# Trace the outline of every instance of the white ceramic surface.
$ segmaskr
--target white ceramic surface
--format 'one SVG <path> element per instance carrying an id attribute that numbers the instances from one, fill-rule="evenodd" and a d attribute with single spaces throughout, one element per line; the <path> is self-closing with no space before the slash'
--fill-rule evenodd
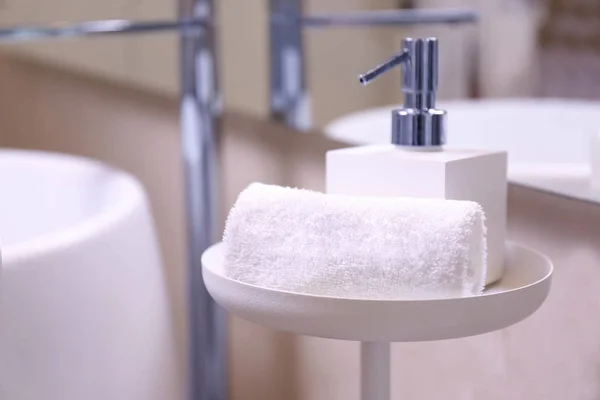
<path id="1" fill-rule="evenodd" d="M 509 151 L 509 180 L 514 183 L 582 200 L 600 202 L 600 189 L 592 189 L 590 152 L 592 137 L 600 131 L 600 103 L 596 102 L 545 99 L 488 99 L 490 100 L 440 102 L 439 107 L 449 111 L 448 147 L 459 148 L 476 148 Z M 389 143 L 391 121 L 390 112 L 394 105 L 349 114 L 334 121 L 325 127 L 324 132 L 329 137 L 351 145 Z"/>
<path id="2" fill-rule="evenodd" d="M 504 328 L 522 320 L 537 310 L 545 300 L 550 290 L 552 271 L 552 264 L 548 258 L 530 249 L 510 243 L 506 248 L 507 269 L 503 279 L 488 289 L 481 296 L 451 299 L 398 301 L 348 299 L 292 293 L 247 284 L 224 277 L 224 245 L 220 243 L 208 249 L 203 256 L 203 277 L 208 290 L 215 300 L 231 313 L 255 323 L 276 329 L 305 335 L 347 340 L 365 341 L 402 342 L 439 340 L 476 335 Z"/>
<path id="3" fill-rule="evenodd" d="M 590 150 L 591 161 L 591 165 L 592 173 L 591 171 L 592 181 L 592 189 L 600 191 L 600 131 L 592 138 L 592 144 Z"/>
<path id="4" fill-rule="evenodd" d="M 145 193 L 139 183 L 131 176 L 96 162 L 65 155 L 7 150 L 0 150 L 0 236 L 2 240 L 3 263 L 0 284 L 0 399 L 5 400 L 107 400 L 168 400 L 174 395 L 177 376 L 174 341 L 160 256 Z"/>

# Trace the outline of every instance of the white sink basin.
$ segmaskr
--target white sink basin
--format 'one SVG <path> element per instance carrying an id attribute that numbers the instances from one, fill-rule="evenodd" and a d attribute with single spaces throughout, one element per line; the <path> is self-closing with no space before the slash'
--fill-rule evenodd
<path id="1" fill-rule="evenodd" d="M 600 193 L 592 186 L 590 152 L 592 137 L 600 131 L 600 103 L 594 102 L 542 99 L 492 99 L 492 100 L 440 102 L 439 107 L 449 111 L 448 147 L 477 148 L 496 150 L 505 150 L 509 152 L 509 181 L 585 200 L 600 202 Z M 352 145 L 379 143 L 388 143 L 390 139 L 391 125 L 390 111 L 398 106 L 390 106 L 353 113 L 336 120 L 325 127 L 325 133 L 328 137 Z M 596 151 L 600 151 L 600 146 L 596 146 Z"/>
<path id="2" fill-rule="evenodd" d="M 163 272 L 151 217 L 143 189 L 134 178 L 102 164 L 71 156 L 0 149 L 0 237 L 2 241 L 3 264 L 0 279 L 0 399 L 5 400 L 40 399 L 48 400 L 169 399 L 173 394 L 176 377 L 175 351 Z"/>

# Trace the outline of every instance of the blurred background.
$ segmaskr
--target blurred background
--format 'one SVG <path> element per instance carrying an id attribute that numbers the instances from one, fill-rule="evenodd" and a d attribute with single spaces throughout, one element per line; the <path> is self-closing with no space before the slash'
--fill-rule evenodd
<path id="1" fill-rule="evenodd" d="M 367 92 L 354 83 L 356 75 L 398 50 L 401 37 L 426 35 L 439 37 L 442 43 L 440 98 L 445 99 L 472 97 L 558 96 L 593 97 L 597 91 L 592 83 L 599 63 L 597 54 L 598 44 L 594 34 L 597 29 L 598 6 L 594 1 L 526 0 L 328 0 L 306 0 L 303 4 L 305 13 L 392 9 L 456 7 L 473 8 L 481 12 L 482 19 L 474 25 L 370 28 L 341 28 L 305 31 L 306 68 L 312 103 L 313 125 L 317 128 L 346 113 L 369 107 L 399 102 L 398 84 L 390 84 L 391 77 L 384 82 L 375 82 Z M 175 33 L 145 36 L 43 42 L 2 48 L 3 54 L 47 66 L 169 98 L 176 98 L 179 92 L 177 42 Z M 269 47 L 268 38 L 268 0 L 250 2 L 216 1 L 218 12 L 218 47 L 222 60 L 219 72 L 226 108 L 256 116 L 266 116 L 268 112 Z M 115 0 L 100 2 L 58 0 L 41 4 L 32 0 L 3 0 L 0 21 L 4 26 L 53 22 L 110 19 L 150 20 L 175 18 L 177 14 L 176 2 L 152 0 Z"/>
<path id="2" fill-rule="evenodd" d="M 440 96 L 444 98 L 461 98 L 471 96 L 528 96 L 536 94 L 559 94 L 560 87 L 547 87 L 552 81 L 553 66 L 564 71 L 565 66 L 581 74 L 580 90 L 584 90 L 586 70 L 594 69 L 593 42 L 577 39 L 575 34 L 584 28 L 581 23 L 569 24 L 572 20 L 579 21 L 582 15 L 590 15 L 587 9 L 596 7 L 594 2 L 575 2 L 516 0 L 349 0 L 305 0 L 304 13 L 410 8 L 451 7 L 474 8 L 482 12 L 482 20 L 474 25 L 373 28 L 342 28 L 305 31 L 307 77 L 311 95 L 314 126 L 318 128 L 335 118 L 352 111 L 399 101 L 398 85 L 377 81 L 367 92 L 354 83 L 356 75 L 398 50 L 401 38 L 410 35 L 438 36 L 443 44 Z M 176 35 L 159 35 L 36 43 L 2 49 L 7 57 L 15 57 L 163 96 L 175 98 L 179 90 Z M 223 60 L 219 73 L 227 109 L 265 117 L 268 112 L 269 45 L 268 40 L 268 0 L 258 0 L 250 2 L 217 1 L 219 25 L 218 39 L 220 55 Z M 143 20 L 176 18 L 176 3 L 156 0 L 116 0 L 98 2 L 58 0 L 41 4 L 31 0 L 10 1 L 4 0 L 0 20 L 4 26 L 32 23 L 110 19 L 128 19 Z M 559 49 L 569 41 L 576 41 L 577 56 Z M 540 80 L 538 69 L 540 58 L 552 62 Z M 595 19 L 586 18 L 590 30 L 595 29 Z"/>
<path id="3" fill-rule="evenodd" d="M 363 89 L 355 77 L 398 51 L 403 36 L 437 36 L 441 41 L 440 99 L 519 97 L 557 97 L 591 99 L 600 98 L 600 23 L 600 3 L 593 0 L 304 0 L 304 13 L 390 9 L 444 7 L 473 8 L 481 12 L 481 20 L 474 25 L 331 29 L 304 32 L 306 67 L 313 128 L 306 136 L 269 122 L 268 0 L 216 1 L 218 21 L 219 84 L 223 93 L 224 129 L 220 139 L 220 223 L 242 187 L 255 180 L 322 190 L 324 151 L 341 145 L 323 140 L 320 129 L 339 117 L 358 110 L 401 103 L 399 74 L 392 74 Z M 133 173 L 146 187 L 157 227 L 179 341 L 179 355 L 183 361 L 186 347 L 185 276 L 185 224 L 179 129 L 179 75 L 178 35 L 171 33 L 37 42 L 0 46 L 0 146 L 63 152 L 96 158 Z M 585 393 L 593 393 L 594 378 L 577 367 L 565 375 L 559 358 L 551 362 L 542 357 L 520 372 L 506 372 L 509 365 L 523 364 L 521 352 L 537 342 L 540 347 L 535 357 L 553 348 L 549 339 L 541 344 L 535 335 L 548 327 L 549 313 L 538 318 L 533 332 L 521 327 L 513 339 L 506 333 L 434 345 L 427 350 L 410 344 L 401 357 L 438 361 L 436 369 L 447 377 L 415 398 L 491 399 L 521 398 L 525 394 L 538 394 L 540 399 L 593 399 L 587 395 L 571 396 L 568 388 L 585 387 Z M 349 344 L 317 339 L 300 339 L 232 318 L 230 332 L 230 387 L 234 399 L 351 399 L 355 397 L 358 348 Z M 0 5 L 0 26 L 109 19 L 164 20 L 177 18 L 176 1 L 152 0 L 1 0 Z M 512 223 L 517 236 L 542 244 L 537 233 Z M 540 384 L 556 375 L 562 375 L 562 389 L 542 390 Z M 457 372 L 451 363 L 440 362 L 439 355 L 466 366 Z M 583 253 L 579 254 L 591 267 L 598 254 Z M 491 366 L 473 383 L 481 365 Z M 582 338 L 596 348 L 589 328 L 590 337 Z M 586 348 L 574 355 L 583 359 Z M 454 385 L 462 379 L 470 385 Z M 513 219 L 524 215 L 516 210 Z M 537 201 L 524 200 L 530 207 Z M 405 394 L 415 389 L 408 385 Z"/>

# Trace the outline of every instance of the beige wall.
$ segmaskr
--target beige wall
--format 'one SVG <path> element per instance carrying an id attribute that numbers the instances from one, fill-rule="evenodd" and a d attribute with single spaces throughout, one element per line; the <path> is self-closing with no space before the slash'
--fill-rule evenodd
<path id="1" fill-rule="evenodd" d="M 540 399 L 549 400 L 599 398 L 598 369 L 600 362 L 600 302 L 600 206 L 581 203 L 514 187 L 510 189 L 509 237 L 535 247 L 551 256 L 556 266 L 554 286 L 547 303 L 531 318 L 511 328 L 478 337 L 436 343 L 395 345 L 393 358 L 394 378 L 394 399 Z M 0 145 L 68 152 L 100 159 L 132 172 L 142 180 L 149 194 L 161 242 L 173 305 L 181 340 L 180 355 L 184 353 L 184 238 L 177 109 L 174 103 L 149 95 L 76 77 L 0 57 Z M 358 351 L 355 343 L 300 337 L 274 332 L 231 317 L 230 344 L 232 398 L 243 400 L 357 400 Z M 253 180 L 321 189 L 324 183 L 324 151 L 337 145 L 316 136 L 295 135 L 278 127 L 242 118 L 228 118 L 222 138 L 222 208 L 226 211 L 242 188 Z"/>
<path id="2" fill-rule="evenodd" d="M 176 72 L 178 63 L 177 48 L 177 38 L 174 33 L 98 38 L 84 40 L 74 39 L 11 45 L 9 50 L 52 65 L 74 70 L 159 93 L 175 96 L 177 92 L 178 78 Z M 58 21 L 69 21 L 74 22 L 90 20 L 115 19 L 133 19 L 140 20 L 171 19 L 176 16 L 176 1 L 150 0 L 113 0 L 91 1 L 65 0 L 42 1 L 30 0 L 4 0 L 0 12 L 0 25 L 5 26 L 27 24 L 52 23 Z"/>

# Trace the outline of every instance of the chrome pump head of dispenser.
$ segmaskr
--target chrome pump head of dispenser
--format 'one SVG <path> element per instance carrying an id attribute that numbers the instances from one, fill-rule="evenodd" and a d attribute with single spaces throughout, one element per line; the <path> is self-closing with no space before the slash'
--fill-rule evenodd
<path id="1" fill-rule="evenodd" d="M 364 85 L 395 66 L 401 64 L 402 74 L 402 91 L 404 95 L 404 108 L 392 110 L 392 143 L 401 146 L 428 148 L 436 148 L 445 144 L 446 136 L 446 111 L 435 108 L 436 94 L 438 83 L 438 40 L 434 38 L 425 38 L 421 39 L 405 38 L 403 42 L 401 51 L 379 66 L 359 76 L 359 81 Z"/>

